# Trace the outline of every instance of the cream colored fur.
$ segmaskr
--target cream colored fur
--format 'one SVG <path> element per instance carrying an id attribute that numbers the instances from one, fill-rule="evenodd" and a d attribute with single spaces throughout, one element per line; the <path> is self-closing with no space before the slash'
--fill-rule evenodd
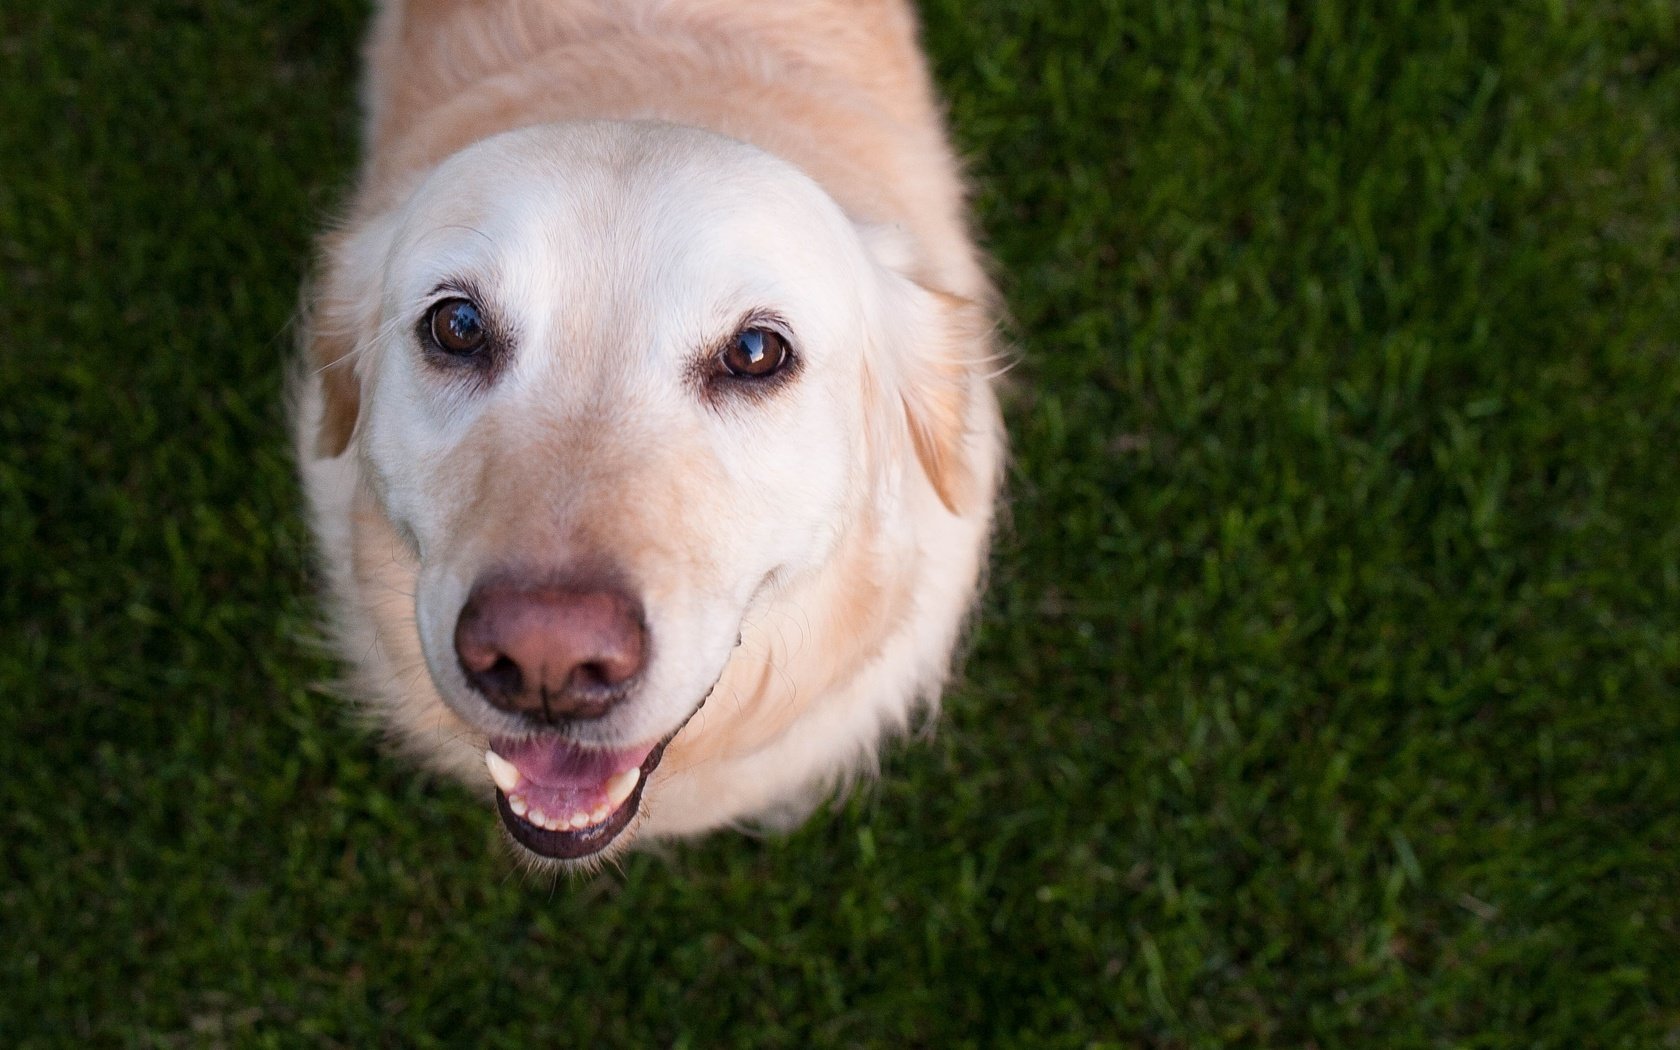
<path id="1" fill-rule="evenodd" d="M 664 737 L 710 695 L 670 745 L 645 792 L 639 819 L 618 841 L 688 835 L 734 823 L 796 819 L 940 691 L 981 571 L 1003 450 L 991 384 L 991 293 L 966 228 L 960 184 L 904 3 L 860 1 L 388 0 L 369 42 L 366 162 L 345 223 L 323 240 L 321 269 L 307 296 L 306 367 L 297 388 L 296 443 L 333 611 L 333 636 L 352 673 L 351 688 L 421 761 L 489 792 L 481 757 L 487 736 L 507 727 L 463 686 L 448 634 L 473 579 L 497 567 L 605 557 L 628 572 L 647 607 L 654 656 L 636 696 L 577 739 L 616 748 Z M 429 370 L 414 347 L 414 320 L 437 282 L 466 272 L 519 330 L 517 359 L 489 391 L 468 393 Z M 699 404 L 682 380 L 685 357 L 744 311 L 769 306 L 795 326 L 803 367 L 793 382 L 761 403 Z"/>

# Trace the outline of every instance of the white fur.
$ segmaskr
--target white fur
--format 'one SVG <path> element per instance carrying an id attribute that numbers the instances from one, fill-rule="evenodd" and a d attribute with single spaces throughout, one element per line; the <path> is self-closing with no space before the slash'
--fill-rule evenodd
<path id="1" fill-rule="evenodd" d="M 663 739 L 690 717 L 645 791 L 636 837 L 683 836 L 749 820 L 785 821 L 806 811 L 839 778 L 870 761 L 884 732 L 902 730 L 918 702 L 936 700 L 980 572 L 1002 446 L 995 402 L 982 377 L 969 378 L 957 455 L 980 497 L 960 514 L 947 507 L 917 459 L 904 413 L 944 345 L 937 302 L 908 278 L 903 232 L 853 221 L 811 177 L 762 150 L 707 131 L 656 122 L 546 123 L 485 138 L 438 164 L 389 207 L 359 219 L 328 262 L 348 323 L 360 409 L 350 446 L 339 456 L 314 452 L 325 408 L 316 374 L 299 383 L 296 434 L 305 489 L 334 607 L 334 635 L 359 694 L 424 762 L 488 791 L 479 757 L 487 737 L 523 728 L 469 689 L 453 652 L 453 628 L 474 581 L 505 568 L 562 569 L 580 559 L 605 558 L 628 576 L 646 610 L 652 654 L 632 699 L 572 735 L 582 744 L 620 749 Z M 693 362 L 748 316 L 767 311 L 788 322 L 802 366 L 794 379 L 763 398 L 699 396 Z M 414 332 L 427 307 L 467 282 L 517 348 L 493 383 L 479 390 L 425 360 Z M 858 594 L 881 594 L 878 642 L 861 649 L 835 629 Z"/>

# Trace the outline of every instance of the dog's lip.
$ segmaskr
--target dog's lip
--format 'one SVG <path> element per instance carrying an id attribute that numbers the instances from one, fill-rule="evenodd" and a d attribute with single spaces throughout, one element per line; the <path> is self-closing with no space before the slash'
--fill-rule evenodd
<path id="1" fill-rule="evenodd" d="M 556 830 L 540 827 L 515 813 L 505 792 L 498 787 L 496 793 L 497 809 L 504 826 L 515 841 L 532 852 L 551 859 L 581 860 L 602 852 L 628 827 L 639 810 L 642 796 L 649 777 L 660 761 L 673 734 L 652 747 L 637 767 L 640 774 L 630 795 L 600 823 L 579 829 Z"/>

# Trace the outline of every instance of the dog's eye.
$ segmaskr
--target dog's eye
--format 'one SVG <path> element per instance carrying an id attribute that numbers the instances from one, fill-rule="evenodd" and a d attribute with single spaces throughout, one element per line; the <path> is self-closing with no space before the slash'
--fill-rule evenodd
<path id="1" fill-rule="evenodd" d="M 786 365 L 791 355 L 785 339 L 773 330 L 757 327 L 749 327 L 739 332 L 721 354 L 720 359 L 725 370 L 733 376 L 756 379 L 770 376 Z"/>
<path id="2" fill-rule="evenodd" d="M 463 298 L 451 298 L 438 303 L 430 311 L 427 327 L 434 345 L 447 354 L 463 357 L 475 355 L 484 348 L 488 339 L 484 320 L 477 306 L 470 300 Z"/>

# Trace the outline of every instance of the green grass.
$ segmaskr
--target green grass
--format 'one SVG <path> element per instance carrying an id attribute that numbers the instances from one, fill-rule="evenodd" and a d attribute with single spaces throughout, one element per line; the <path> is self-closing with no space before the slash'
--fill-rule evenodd
<path id="1" fill-rule="evenodd" d="M 977 185 L 977 210 L 1016 323 L 1009 514 L 968 670 L 932 739 L 890 750 L 881 784 L 782 839 L 722 836 L 585 881 L 555 885 L 519 875 L 496 847 L 491 815 L 451 786 L 422 783 L 311 686 L 333 670 L 309 645 L 309 568 L 278 403 L 299 274 L 353 166 L 359 4 L 35 0 L 0 13 L 0 873 L 0 1044 L 628 1045 L 1680 1046 L 1680 10 L 1667 0 L 1438 3 L 929 0 L 927 42 Z"/>

